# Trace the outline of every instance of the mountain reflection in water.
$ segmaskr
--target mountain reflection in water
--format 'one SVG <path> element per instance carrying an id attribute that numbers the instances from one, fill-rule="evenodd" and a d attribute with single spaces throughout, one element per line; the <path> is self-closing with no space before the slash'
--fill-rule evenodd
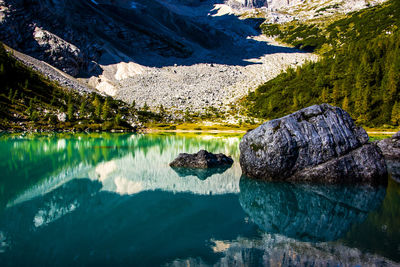
<path id="1" fill-rule="evenodd" d="M 370 266 L 395 265 L 400 259 L 400 184 L 390 179 L 387 188 L 324 186 L 299 185 L 259 182 L 242 178 L 238 158 L 240 137 L 223 135 L 167 134 L 136 135 L 131 134 L 54 134 L 29 136 L 0 135 L 0 167 L 2 171 L 0 179 L 0 266 L 178 266 L 278 266 L 298 265 L 325 266 L 350 265 Z M 168 165 L 180 152 L 195 153 L 202 149 L 232 156 L 235 161 L 231 168 L 198 174 L 189 170 L 183 173 L 176 172 Z"/>

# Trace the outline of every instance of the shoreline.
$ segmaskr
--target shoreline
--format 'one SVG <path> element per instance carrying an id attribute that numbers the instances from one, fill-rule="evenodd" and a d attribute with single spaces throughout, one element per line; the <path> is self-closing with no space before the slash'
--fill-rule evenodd
<path id="1" fill-rule="evenodd" d="M 30 131 L 16 131 L 0 130 L 0 134 L 31 134 L 50 133 L 55 134 L 68 133 L 72 134 L 85 133 L 89 134 L 94 133 L 139 133 L 143 134 L 160 133 L 196 133 L 225 134 L 243 134 L 247 133 L 250 129 L 236 129 L 238 128 L 230 129 L 225 129 L 221 130 L 215 129 L 204 129 L 200 130 L 190 129 L 166 129 L 154 128 L 150 127 L 148 128 L 143 128 L 136 130 L 108 130 L 86 131 L 80 131 L 68 130 L 62 131 L 46 130 L 34 129 Z M 373 130 L 365 130 L 369 136 L 377 136 L 382 135 L 390 137 L 391 136 L 398 132 L 396 131 L 391 131 L 383 130 L 385 131 Z"/>

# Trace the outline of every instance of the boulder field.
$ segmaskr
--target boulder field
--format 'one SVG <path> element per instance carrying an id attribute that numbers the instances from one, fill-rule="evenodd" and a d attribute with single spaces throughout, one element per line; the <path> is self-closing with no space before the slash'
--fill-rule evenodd
<path id="1" fill-rule="evenodd" d="M 387 170 L 384 158 L 380 150 L 376 144 L 368 142 L 369 138 L 365 130 L 355 125 L 350 115 L 340 108 L 325 104 L 308 107 L 284 117 L 266 122 L 257 128 L 247 133 L 243 138 L 240 144 L 240 163 L 243 174 L 251 178 L 280 181 L 301 181 L 323 183 L 361 183 L 382 184 L 387 183 Z"/>

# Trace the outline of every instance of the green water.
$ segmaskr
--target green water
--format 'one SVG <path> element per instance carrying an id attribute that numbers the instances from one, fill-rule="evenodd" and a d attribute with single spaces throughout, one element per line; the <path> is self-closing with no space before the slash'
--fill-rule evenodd
<path id="1" fill-rule="evenodd" d="M 136 135 L 130 134 L 92 134 L 54 135 L 0 135 L 0 266 L 194 266 L 221 265 L 225 266 L 326 265 L 393 265 L 400 261 L 400 185 L 390 178 L 387 188 L 374 188 L 366 186 L 330 186 L 259 182 L 242 177 L 238 161 L 240 136 L 223 135 L 167 134 Z M 196 152 L 201 149 L 232 155 L 235 161 L 231 168 L 202 172 L 176 172 L 167 165 L 181 152 Z"/>

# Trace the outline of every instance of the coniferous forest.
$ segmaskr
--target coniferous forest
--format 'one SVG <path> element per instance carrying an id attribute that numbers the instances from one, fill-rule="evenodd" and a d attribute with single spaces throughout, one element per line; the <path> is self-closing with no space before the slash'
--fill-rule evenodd
<path id="1" fill-rule="evenodd" d="M 400 124 L 400 35 L 398 27 L 400 26 L 400 1 L 392 0 L 381 6 L 370 8 L 351 14 L 347 17 L 333 22 L 327 25 L 317 24 L 306 25 L 296 22 L 289 25 L 264 25 L 263 29 L 265 34 L 277 37 L 281 41 L 286 42 L 302 49 L 315 51 L 321 55 L 321 59 L 317 62 L 309 62 L 296 69 L 291 68 L 274 79 L 258 87 L 254 93 L 250 93 L 244 102 L 249 115 L 260 118 L 267 119 L 277 118 L 313 104 L 328 103 L 341 107 L 350 113 L 358 123 L 366 126 L 375 127 L 390 125 L 396 126 Z"/>
<path id="2" fill-rule="evenodd" d="M 139 110 L 134 103 L 128 104 L 118 100 L 95 93 L 80 93 L 63 87 L 15 59 L 11 52 L 7 51 L 0 42 L 0 129 L 11 129 L 15 131 L 21 131 L 29 129 L 54 130 L 92 131 L 107 130 L 133 130 L 129 122 L 145 122 L 150 120 L 163 121 L 162 115 L 143 109 Z"/>

